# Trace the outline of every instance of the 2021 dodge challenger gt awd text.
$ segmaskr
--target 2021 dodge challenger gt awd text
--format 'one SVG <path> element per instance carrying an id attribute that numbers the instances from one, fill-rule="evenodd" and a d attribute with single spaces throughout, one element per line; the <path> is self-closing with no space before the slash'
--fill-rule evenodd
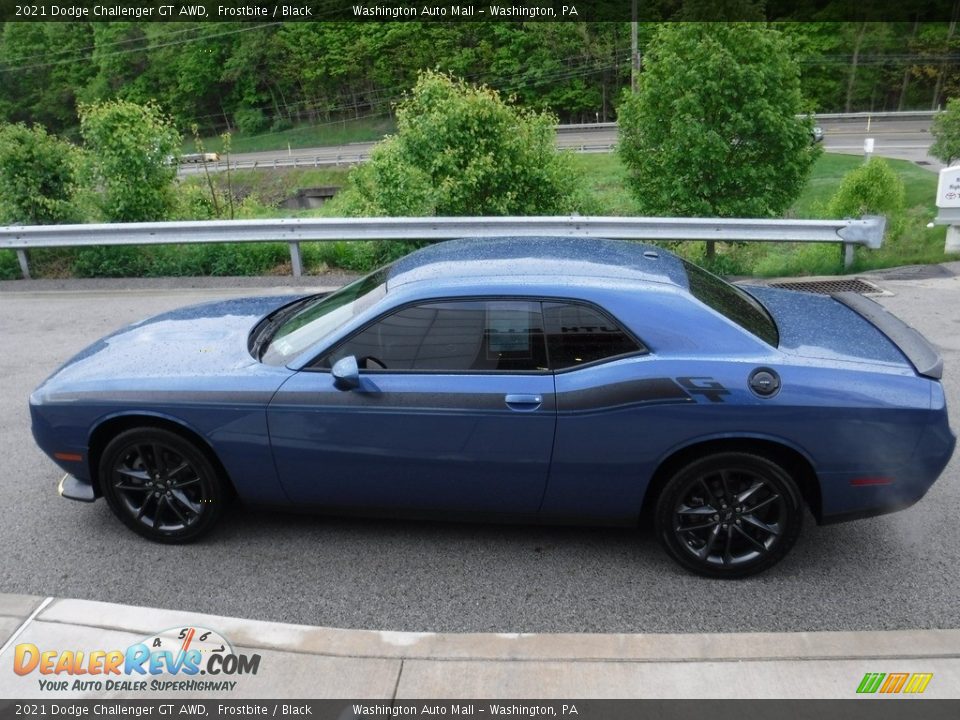
<path id="1" fill-rule="evenodd" d="M 120 519 L 138 534 L 162 542 L 191 541 L 211 529 L 232 494 L 251 504 L 321 511 L 631 525 L 652 517 L 659 538 L 673 559 L 696 573 L 721 577 L 745 576 L 769 568 L 786 554 L 799 535 L 806 505 L 820 524 L 905 509 L 924 495 L 947 464 L 954 447 L 940 378 L 941 356 L 923 337 L 872 301 L 852 294 L 828 296 L 730 284 L 664 250 L 633 243 L 595 239 L 501 238 L 445 242 L 422 249 L 329 295 L 236 299 L 175 310 L 126 327 L 82 350 L 30 396 L 34 438 L 66 474 L 59 486 L 63 496 L 91 502 L 101 495 Z"/>

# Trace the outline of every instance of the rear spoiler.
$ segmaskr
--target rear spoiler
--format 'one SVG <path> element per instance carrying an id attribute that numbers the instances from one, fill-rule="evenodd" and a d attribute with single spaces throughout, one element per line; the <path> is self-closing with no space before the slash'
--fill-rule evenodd
<path id="1" fill-rule="evenodd" d="M 832 298 L 851 309 L 873 325 L 898 347 L 914 367 L 919 375 L 935 379 L 942 378 L 943 360 L 938 350 L 917 331 L 889 312 L 879 304 L 855 292 L 831 293 Z"/>

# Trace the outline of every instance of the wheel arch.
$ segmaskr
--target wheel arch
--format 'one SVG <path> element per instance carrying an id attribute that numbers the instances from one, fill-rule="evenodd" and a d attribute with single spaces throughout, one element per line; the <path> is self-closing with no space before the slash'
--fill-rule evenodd
<path id="1" fill-rule="evenodd" d="M 179 419 L 164 415 L 143 411 L 138 411 L 108 416 L 102 419 L 91 431 L 88 440 L 88 466 L 94 491 L 98 497 L 102 495 L 100 486 L 99 465 L 102 453 L 111 440 L 120 433 L 135 428 L 155 428 L 168 430 L 195 444 L 211 463 L 218 475 L 232 493 L 236 492 L 230 477 L 214 449 L 206 437 L 196 429 Z"/>
<path id="2" fill-rule="evenodd" d="M 802 497 L 819 525 L 822 517 L 822 502 L 820 484 L 813 462 L 803 451 L 782 440 L 768 437 L 743 435 L 744 436 L 707 438 L 695 441 L 670 451 L 662 458 L 652 476 L 645 492 L 641 513 L 647 514 L 652 512 L 657 499 L 670 478 L 683 467 L 696 459 L 723 452 L 745 452 L 763 457 L 781 466 L 796 480 Z"/>

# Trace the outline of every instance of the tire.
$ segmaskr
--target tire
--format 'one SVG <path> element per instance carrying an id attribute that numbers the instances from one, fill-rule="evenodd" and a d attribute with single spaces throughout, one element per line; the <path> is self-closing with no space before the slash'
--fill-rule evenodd
<path id="1" fill-rule="evenodd" d="M 667 482 L 657 501 L 655 513 L 656 534 L 670 556 L 683 566 L 699 575 L 716 578 L 740 578 L 759 573 L 773 566 L 787 554 L 798 538 L 802 527 L 803 507 L 797 484 L 785 469 L 765 457 L 741 452 L 724 452 L 702 458 L 683 467 Z"/>
<path id="2" fill-rule="evenodd" d="M 100 488 L 111 509 L 124 524 L 141 536 L 157 542 L 175 544 L 193 541 L 210 531 L 219 518 L 229 495 L 225 484 L 204 452 L 194 443 L 177 434 L 164 429 L 144 427 L 124 431 L 114 438 L 103 451 L 99 465 Z"/>

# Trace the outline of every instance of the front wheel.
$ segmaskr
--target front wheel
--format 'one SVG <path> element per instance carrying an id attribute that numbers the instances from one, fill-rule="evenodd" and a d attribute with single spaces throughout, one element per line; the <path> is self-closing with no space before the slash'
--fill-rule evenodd
<path id="1" fill-rule="evenodd" d="M 175 433 L 157 428 L 139 428 L 122 432 L 109 443 L 102 454 L 99 466 L 101 490 L 112 510 L 122 522 L 139 534 L 151 540 L 166 543 L 182 543 L 192 541 L 209 531 L 220 516 L 227 494 L 223 482 L 206 456 L 196 445 Z"/>
<path id="2" fill-rule="evenodd" d="M 682 565 L 700 575 L 721 578 L 739 578 L 762 572 L 780 561 L 793 546 L 801 531 L 803 508 L 797 484 L 785 469 L 764 457 L 740 452 L 728 452 L 709 456 L 686 465 L 668 481 L 658 499 L 656 507 L 656 533 L 670 555 Z"/>

